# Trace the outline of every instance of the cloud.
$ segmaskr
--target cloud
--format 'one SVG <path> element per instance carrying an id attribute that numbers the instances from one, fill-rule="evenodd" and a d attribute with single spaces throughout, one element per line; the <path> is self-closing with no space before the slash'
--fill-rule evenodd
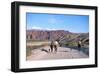
<path id="1" fill-rule="evenodd" d="M 40 30 L 44 28 L 34 26 L 34 27 L 31 28 L 34 29 L 40 29 Z"/>
<path id="2" fill-rule="evenodd" d="M 35 26 L 31 27 L 27 27 L 28 30 L 35 29 L 39 29 L 39 30 L 43 29 L 43 28 Z"/>
<path id="3" fill-rule="evenodd" d="M 31 29 L 42 30 L 56 30 L 58 29 L 48 28 L 44 28 L 36 26 L 32 26 L 34 27 L 27 27 L 27 30 L 33 30 Z"/>

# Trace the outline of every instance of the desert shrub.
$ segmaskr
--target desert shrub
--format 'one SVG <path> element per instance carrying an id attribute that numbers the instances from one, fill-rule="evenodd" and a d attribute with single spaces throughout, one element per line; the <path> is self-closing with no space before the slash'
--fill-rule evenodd
<path id="1" fill-rule="evenodd" d="M 26 56 L 30 56 L 32 51 L 32 49 L 30 48 L 26 48 Z"/>
<path id="2" fill-rule="evenodd" d="M 64 45 L 69 46 L 77 46 L 77 43 L 75 42 L 66 42 L 66 44 Z"/>

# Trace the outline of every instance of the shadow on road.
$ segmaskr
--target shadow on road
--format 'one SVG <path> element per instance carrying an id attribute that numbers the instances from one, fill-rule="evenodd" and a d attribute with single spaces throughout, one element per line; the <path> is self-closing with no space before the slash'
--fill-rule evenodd
<path id="1" fill-rule="evenodd" d="M 70 52 L 68 51 L 57 51 L 60 52 Z"/>
<path id="2" fill-rule="evenodd" d="M 48 53 L 50 52 L 45 49 L 41 49 L 41 51 L 43 51 L 47 53 Z"/>

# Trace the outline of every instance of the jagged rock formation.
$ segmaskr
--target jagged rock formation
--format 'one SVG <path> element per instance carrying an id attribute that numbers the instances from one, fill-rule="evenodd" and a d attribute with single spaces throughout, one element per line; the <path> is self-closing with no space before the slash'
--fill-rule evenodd
<path id="1" fill-rule="evenodd" d="M 26 33 L 26 39 L 29 40 L 38 41 L 36 40 L 41 41 L 45 40 L 43 41 L 47 40 L 45 41 L 57 40 L 60 44 L 61 45 L 66 45 L 71 46 L 69 45 L 74 46 L 78 45 L 76 44 L 80 39 L 84 45 L 89 45 L 89 33 L 73 33 L 68 31 L 60 30 L 51 30 L 53 31 L 45 30 L 27 30 Z"/>
<path id="2" fill-rule="evenodd" d="M 51 39 L 56 40 L 62 37 L 68 35 L 66 34 L 71 34 L 71 32 L 62 30 L 51 31 L 41 30 L 27 30 L 26 33 L 27 40 L 53 40 Z"/>

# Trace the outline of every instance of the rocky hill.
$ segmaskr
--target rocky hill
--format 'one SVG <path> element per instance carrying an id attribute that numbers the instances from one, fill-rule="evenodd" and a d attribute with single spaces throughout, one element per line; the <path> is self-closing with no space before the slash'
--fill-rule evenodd
<path id="1" fill-rule="evenodd" d="M 65 36 L 69 34 L 71 34 L 71 32 L 62 30 L 49 31 L 45 30 L 28 30 L 26 31 L 27 37 L 27 39 L 30 40 L 53 40 L 51 39 L 56 40 L 60 38 L 60 37 Z"/>
<path id="2" fill-rule="evenodd" d="M 84 44 L 85 45 L 89 45 L 89 33 L 73 33 L 68 31 L 60 30 L 51 30 L 53 31 L 47 30 L 27 30 L 26 33 L 26 39 L 29 40 L 34 40 L 38 41 L 36 40 L 41 41 L 45 40 L 49 41 L 53 40 L 57 40 L 61 46 L 64 45 L 62 46 L 66 45 L 69 46 L 73 46 L 77 45 L 77 43 L 80 39 Z"/>

